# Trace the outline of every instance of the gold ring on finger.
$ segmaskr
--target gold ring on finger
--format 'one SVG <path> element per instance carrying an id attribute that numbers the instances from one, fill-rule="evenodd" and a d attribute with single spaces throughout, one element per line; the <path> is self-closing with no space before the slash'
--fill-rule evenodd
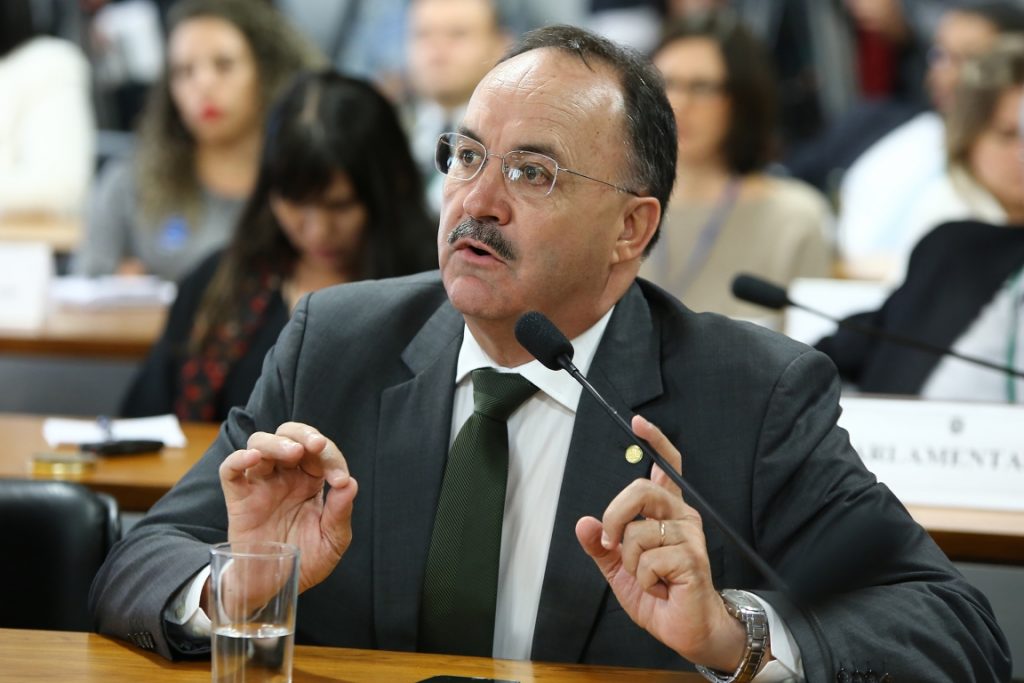
<path id="1" fill-rule="evenodd" d="M 665 542 L 665 522 L 661 520 L 659 524 L 660 534 L 660 539 L 659 546 L 664 546 Z"/>

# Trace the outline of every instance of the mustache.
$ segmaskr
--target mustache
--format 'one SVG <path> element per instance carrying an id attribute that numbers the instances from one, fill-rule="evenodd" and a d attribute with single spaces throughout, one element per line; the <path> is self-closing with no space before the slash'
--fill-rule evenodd
<path id="1" fill-rule="evenodd" d="M 463 238 L 469 238 L 478 241 L 487 246 L 504 261 L 514 261 L 517 257 L 514 247 L 502 234 L 495 221 L 483 221 L 473 218 L 466 218 L 455 227 L 447 236 L 447 243 L 450 245 Z"/>

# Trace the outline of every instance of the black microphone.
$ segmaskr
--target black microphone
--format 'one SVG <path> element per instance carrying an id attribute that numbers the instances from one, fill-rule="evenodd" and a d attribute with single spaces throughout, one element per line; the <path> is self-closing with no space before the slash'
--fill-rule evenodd
<path id="1" fill-rule="evenodd" d="M 789 306 L 803 310 L 832 322 L 841 327 L 902 346 L 941 356 L 949 356 L 1015 377 L 1024 378 L 1024 372 L 1013 367 L 994 363 L 984 359 L 963 354 L 951 348 L 940 347 L 917 339 L 894 333 L 875 327 L 837 318 L 823 312 L 791 300 L 785 289 L 771 282 L 750 274 L 740 274 L 735 277 L 732 283 L 732 292 L 738 299 L 777 311 Z"/>
<path id="2" fill-rule="evenodd" d="M 518 342 L 547 368 L 554 370 L 566 370 L 603 408 L 629 437 L 637 442 L 643 452 L 684 492 L 686 500 L 696 508 L 704 518 L 711 520 L 721 531 L 761 573 L 775 589 L 787 595 L 792 594 L 784 581 L 678 472 L 634 433 L 632 429 L 620 415 L 589 382 L 572 361 L 574 350 L 571 343 L 559 329 L 542 313 L 534 311 L 521 315 L 515 326 L 515 335 Z"/>
<path id="3" fill-rule="evenodd" d="M 734 296 L 741 300 L 774 310 L 780 310 L 788 306 L 794 305 L 789 298 L 785 289 L 771 282 L 749 274 L 739 274 L 732 281 L 732 292 Z"/>

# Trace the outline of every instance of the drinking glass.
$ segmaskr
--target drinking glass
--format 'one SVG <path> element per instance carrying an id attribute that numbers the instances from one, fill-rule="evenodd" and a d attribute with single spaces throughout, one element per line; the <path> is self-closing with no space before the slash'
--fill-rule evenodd
<path id="1" fill-rule="evenodd" d="M 292 666 L 298 585 L 299 549 L 292 545 L 273 542 L 220 543 L 211 548 L 211 585 L 210 608 L 212 648 L 212 682 L 217 683 L 290 683 L 292 679 Z"/>

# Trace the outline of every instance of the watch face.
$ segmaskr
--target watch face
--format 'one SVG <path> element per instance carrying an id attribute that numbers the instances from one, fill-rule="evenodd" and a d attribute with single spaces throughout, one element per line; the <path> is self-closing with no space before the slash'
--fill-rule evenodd
<path id="1" fill-rule="evenodd" d="M 728 607 L 731 607 L 730 613 L 737 612 L 741 610 L 749 612 L 751 611 L 764 612 L 763 608 L 759 602 L 746 592 L 733 589 L 726 589 L 721 592 L 722 597 Z"/>

